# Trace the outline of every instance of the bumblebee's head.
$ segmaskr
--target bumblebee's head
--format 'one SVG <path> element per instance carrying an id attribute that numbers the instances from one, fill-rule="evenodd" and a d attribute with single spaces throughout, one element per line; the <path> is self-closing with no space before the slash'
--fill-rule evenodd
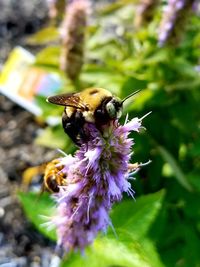
<path id="1" fill-rule="evenodd" d="M 120 99 L 116 97 L 112 97 L 106 104 L 105 108 L 110 119 L 119 119 L 121 117 L 122 113 L 123 104 L 126 100 L 134 95 L 140 91 L 138 90 L 134 92 L 126 97 L 122 100 L 120 100 Z"/>
<path id="2" fill-rule="evenodd" d="M 126 100 L 138 92 L 139 91 L 136 91 L 122 100 L 114 96 L 111 96 L 105 97 L 98 107 L 96 109 L 94 113 L 95 120 L 97 125 L 102 125 L 106 124 L 111 120 L 119 119 L 120 118 L 122 114 L 123 104 L 125 101 Z"/>
<path id="3" fill-rule="evenodd" d="M 118 98 L 112 98 L 106 105 L 105 107 L 109 117 L 111 118 L 109 119 L 119 119 L 121 117 L 122 113 L 122 108 L 123 102 Z"/>

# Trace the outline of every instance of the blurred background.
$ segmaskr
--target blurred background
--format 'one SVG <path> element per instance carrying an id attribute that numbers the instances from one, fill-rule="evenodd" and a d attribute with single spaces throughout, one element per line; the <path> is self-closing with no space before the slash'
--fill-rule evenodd
<path id="1" fill-rule="evenodd" d="M 135 142 L 132 162 L 146 162 L 150 159 L 151 163 L 140 170 L 131 184 L 135 192 L 136 203 L 125 195 L 123 202 L 117 205 L 110 215 L 115 226 L 130 235 L 117 240 L 108 232 L 107 241 L 109 246 L 103 248 L 103 240 L 100 235 L 97 239 L 98 248 L 88 248 L 85 259 L 77 253 L 62 261 L 61 266 L 101 266 L 140 267 L 138 266 L 200 267 L 200 204 L 200 83 L 200 4 L 198 0 L 139 0 L 97 1 L 75 0 L 71 1 L 57 0 L 36 0 L 32 1 L 0 0 L 0 144 L 0 267 L 44 266 L 57 266 L 52 263 L 55 245 L 55 233 L 42 226 L 45 221 L 40 215 L 50 216 L 54 205 L 48 195 L 39 196 L 42 183 L 42 164 L 49 162 L 59 155 L 58 148 L 68 153 L 72 153 L 77 149 L 64 133 L 61 124 L 62 108 L 48 104 L 45 99 L 48 95 L 78 91 L 91 86 L 105 88 L 121 98 L 140 88 L 139 93 L 125 105 L 122 124 L 128 112 L 129 118 L 140 117 L 151 111 L 150 115 L 144 119 L 143 126 L 147 129 L 139 134 L 132 136 Z M 123 248 L 120 252 L 115 248 Z"/>

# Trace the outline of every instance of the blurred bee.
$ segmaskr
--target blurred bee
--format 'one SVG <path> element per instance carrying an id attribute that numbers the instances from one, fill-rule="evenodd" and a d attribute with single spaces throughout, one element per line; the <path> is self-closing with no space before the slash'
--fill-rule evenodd
<path id="1" fill-rule="evenodd" d="M 59 191 L 59 186 L 67 185 L 66 184 L 66 176 L 62 171 L 63 166 L 57 166 L 58 162 L 59 163 L 58 159 L 55 159 L 50 162 L 46 164 L 43 164 L 39 166 L 31 167 L 25 170 L 23 174 L 23 178 L 22 182 L 23 190 L 27 190 L 28 187 L 32 181 L 34 176 L 41 175 L 43 174 L 44 176 L 43 180 L 43 184 L 41 188 L 41 192 L 42 194 L 45 190 L 51 193 L 58 193 Z"/>
<path id="2" fill-rule="evenodd" d="M 113 96 L 112 93 L 105 89 L 101 88 L 88 88 L 78 93 L 64 94 L 53 96 L 48 97 L 47 101 L 54 104 L 60 105 L 65 107 L 62 117 L 62 123 L 64 130 L 76 145 L 80 146 L 83 143 L 87 141 L 87 134 L 84 129 L 84 124 L 87 122 L 94 123 L 99 130 L 101 131 L 102 126 L 107 124 L 111 121 L 120 118 L 122 114 L 123 103 L 129 98 L 139 91 L 134 92 L 122 100 L 117 97 Z"/>
<path id="3" fill-rule="evenodd" d="M 53 160 L 47 164 L 45 169 L 44 174 L 43 190 L 46 190 L 52 193 L 58 193 L 59 191 L 59 186 L 67 185 L 66 184 L 66 176 L 62 171 L 63 166 L 62 165 L 58 167 L 57 164 L 58 166 L 59 161 L 56 159 Z"/>

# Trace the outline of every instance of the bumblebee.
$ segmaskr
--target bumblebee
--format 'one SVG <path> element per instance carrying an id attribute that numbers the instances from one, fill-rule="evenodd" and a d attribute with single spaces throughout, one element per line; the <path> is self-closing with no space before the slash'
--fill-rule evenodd
<path id="1" fill-rule="evenodd" d="M 37 166 L 28 168 L 23 172 L 23 176 L 22 185 L 23 190 L 27 190 L 28 186 L 30 185 L 32 181 L 34 176 L 39 175 L 43 175 L 43 182 L 40 193 L 42 193 L 45 191 L 47 191 L 51 193 L 58 193 L 59 191 L 59 186 L 60 186 L 66 185 L 66 176 L 62 171 L 62 170 L 64 166 L 62 165 L 58 166 L 59 160 L 55 159 L 50 162 Z"/>
<path id="2" fill-rule="evenodd" d="M 58 105 L 65 106 L 64 111 L 62 117 L 62 124 L 65 132 L 72 140 L 75 144 L 79 146 L 87 141 L 87 135 L 84 129 L 85 122 L 94 123 L 98 129 L 101 131 L 103 125 L 107 124 L 111 121 L 120 118 L 122 114 L 122 109 L 124 101 L 126 100 L 138 92 L 138 90 L 122 100 L 117 97 L 113 96 L 112 93 L 105 89 L 101 88 L 88 88 L 78 93 L 60 94 L 62 95 L 51 96 L 47 98 L 47 102 Z"/>
<path id="3" fill-rule="evenodd" d="M 51 193 L 58 193 L 59 191 L 59 186 L 67 185 L 66 184 L 66 176 L 62 171 L 63 166 L 59 166 L 58 168 L 57 164 L 60 162 L 56 159 L 48 163 L 45 168 L 44 174 L 43 191 L 46 190 L 50 192 Z"/>

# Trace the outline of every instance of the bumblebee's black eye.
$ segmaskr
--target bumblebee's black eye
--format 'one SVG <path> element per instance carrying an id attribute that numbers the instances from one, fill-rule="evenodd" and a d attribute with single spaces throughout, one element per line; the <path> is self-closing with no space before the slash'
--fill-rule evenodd
<path id="1" fill-rule="evenodd" d="M 106 106 L 106 110 L 108 114 L 111 119 L 120 118 L 122 114 L 122 105 L 121 101 L 118 101 L 117 99 L 113 99 L 107 103 Z"/>
<path id="2" fill-rule="evenodd" d="M 108 102 L 106 105 L 106 109 L 110 118 L 115 118 L 116 116 L 116 111 L 115 107 L 112 102 Z"/>

